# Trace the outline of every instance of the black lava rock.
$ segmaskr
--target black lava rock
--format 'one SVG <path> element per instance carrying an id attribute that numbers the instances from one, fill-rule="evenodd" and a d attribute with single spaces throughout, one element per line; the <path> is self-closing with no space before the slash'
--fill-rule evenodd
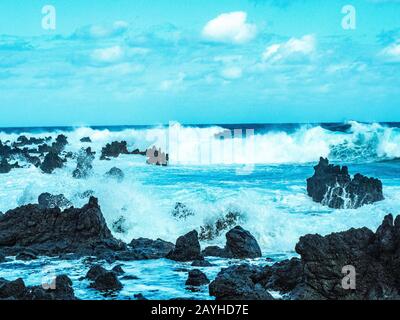
<path id="1" fill-rule="evenodd" d="M 196 269 L 189 271 L 187 282 L 186 280 L 186 285 L 189 286 L 200 286 L 205 285 L 210 283 L 210 281 L 204 273 L 197 269 Z"/>
<path id="2" fill-rule="evenodd" d="M 358 208 L 366 204 L 370 204 L 384 199 L 382 188 L 382 182 L 378 179 L 366 177 L 360 174 L 356 174 L 353 179 L 349 175 L 347 166 L 340 167 L 330 164 L 328 159 L 321 158 L 319 164 L 314 167 L 315 171 L 314 175 L 307 180 L 307 190 L 308 194 L 314 201 L 330 207 L 338 209 L 349 208 Z"/>
<path id="3" fill-rule="evenodd" d="M 187 234 L 178 238 L 176 242 L 175 248 L 167 255 L 167 258 L 172 260 L 179 261 L 185 261 L 202 260 L 204 259 L 201 254 L 201 250 L 197 231 L 193 230 Z"/>

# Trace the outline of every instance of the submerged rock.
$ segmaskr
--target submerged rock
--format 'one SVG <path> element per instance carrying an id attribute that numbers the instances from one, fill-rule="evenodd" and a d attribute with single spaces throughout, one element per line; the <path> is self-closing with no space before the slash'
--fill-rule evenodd
<path id="1" fill-rule="evenodd" d="M 321 158 L 319 164 L 314 167 L 315 172 L 313 176 L 307 180 L 307 191 L 309 196 L 315 201 L 336 209 L 351 208 L 358 208 L 366 204 L 370 204 L 384 199 L 382 188 L 382 182 L 378 179 L 366 177 L 360 174 L 356 174 L 353 179 L 349 175 L 347 166 L 340 167 L 330 164 L 328 159 Z"/>
<path id="2" fill-rule="evenodd" d="M 21 252 L 16 256 L 16 260 L 29 261 L 38 259 L 35 253 L 31 251 L 27 250 L 25 250 Z"/>
<path id="3" fill-rule="evenodd" d="M 168 259 L 178 261 L 185 261 L 202 260 L 204 259 L 201 253 L 201 249 L 200 244 L 198 239 L 198 235 L 197 231 L 193 230 L 187 234 L 178 238 L 175 247 L 167 256 Z"/>
<path id="4" fill-rule="evenodd" d="M 196 269 L 189 271 L 187 282 L 186 280 L 186 285 L 189 286 L 200 286 L 205 285 L 210 283 L 210 281 L 204 273 L 197 269 Z"/>
<path id="5" fill-rule="evenodd" d="M 104 274 L 108 271 L 100 265 L 93 265 L 89 270 L 86 275 L 86 278 L 93 281 L 99 276 L 102 274 Z"/>
<path id="6" fill-rule="evenodd" d="M 195 215 L 193 211 L 190 209 L 184 204 L 180 202 L 177 202 L 172 212 L 172 216 L 178 219 L 185 219 L 190 216 L 194 216 Z"/>
<path id="7" fill-rule="evenodd" d="M 105 175 L 109 178 L 112 178 L 118 180 L 116 181 L 121 182 L 124 178 L 124 174 L 122 170 L 116 167 L 112 167 Z"/>
<path id="8" fill-rule="evenodd" d="M 84 137 L 80 139 L 80 142 L 86 143 L 90 143 L 93 141 L 89 138 L 91 137 Z"/>
<path id="9" fill-rule="evenodd" d="M 73 172 L 73 177 L 77 179 L 81 179 L 86 178 L 90 175 L 93 169 L 93 165 L 92 164 L 95 158 L 94 156 L 96 152 L 92 152 L 91 148 L 89 147 L 90 148 L 83 149 L 78 153 L 77 162 L 77 166 L 75 170 Z"/>
<path id="10" fill-rule="evenodd" d="M 117 276 L 115 272 L 111 271 L 107 271 L 105 272 L 100 274 L 96 277 L 94 281 L 90 286 L 90 287 L 100 291 L 114 291 L 121 290 L 123 287 L 122 283 L 119 281 Z"/>
<path id="11" fill-rule="evenodd" d="M 210 267 L 215 266 L 209 262 L 210 261 L 204 260 L 195 260 L 191 265 L 191 266 L 196 267 Z"/>
<path id="12" fill-rule="evenodd" d="M 39 195 L 38 200 L 39 207 L 43 209 L 53 209 L 58 207 L 61 208 L 67 208 L 72 206 L 72 204 L 63 194 L 57 195 L 53 195 L 49 193 L 43 193 Z"/>
<path id="13" fill-rule="evenodd" d="M 61 211 L 59 207 L 53 208 L 43 208 L 38 205 L 30 205 L 22 206 L 7 212 L 2 216 L 0 216 L 0 249 L 7 253 L 17 253 L 27 249 L 35 250 L 39 255 L 57 255 L 67 253 L 76 253 L 80 255 L 97 255 L 126 249 L 125 245 L 113 237 L 107 226 L 96 198 L 91 197 L 86 205 L 81 208 L 71 208 Z"/>
<path id="14" fill-rule="evenodd" d="M 262 256 L 261 250 L 255 238 L 250 233 L 239 226 L 238 226 L 226 233 L 226 243 L 225 248 L 221 248 L 214 246 L 206 248 L 203 252 L 203 256 L 216 256 L 225 258 L 229 258 L 244 259 L 249 258 L 254 259 Z"/>
<path id="15" fill-rule="evenodd" d="M 55 169 L 62 168 L 64 164 L 64 160 L 59 157 L 57 153 L 51 152 L 49 152 L 45 157 L 43 162 L 40 167 L 43 172 L 49 174 L 51 174 Z"/>
<path id="16" fill-rule="evenodd" d="M 207 241 L 212 240 L 218 237 L 226 230 L 228 230 L 236 225 L 239 220 L 240 216 L 240 213 L 236 212 L 229 212 L 229 213 L 225 215 L 225 216 L 218 219 L 215 222 L 206 224 L 206 225 L 200 227 L 200 234 L 199 236 L 200 240 L 204 240 Z"/>
<path id="17" fill-rule="evenodd" d="M 126 234 L 128 231 L 127 221 L 125 217 L 123 216 L 122 216 L 117 219 L 117 220 L 112 222 L 112 230 L 116 233 L 122 234 Z"/>

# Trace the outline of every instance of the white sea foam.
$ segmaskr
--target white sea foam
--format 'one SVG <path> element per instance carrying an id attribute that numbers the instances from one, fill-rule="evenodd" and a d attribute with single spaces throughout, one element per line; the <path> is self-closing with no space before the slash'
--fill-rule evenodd
<path id="1" fill-rule="evenodd" d="M 230 211 L 241 212 L 239 223 L 253 233 L 259 242 L 264 252 L 275 252 L 292 251 L 300 236 L 309 233 L 325 234 L 354 227 L 366 226 L 375 229 L 387 213 L 399 214 L 400 185 L 392 179 L 389 187 L 384 184 L 385 201 L 353 210 L 333 210 L 311 201 L 305 190 L 305 180 L 312 171 L 311 165 L 302 166 L 298 164 L 317 161 L 320 156 L 328 156 L 337 160 L 367 161 L 394 158 L 400 156 L 400 130 L 376 124 L 361 124 L 353 122 L 347 133 L 330 131 L 318 126 L 304 126 L 292 132 L 274 131 L 254 135 L 254 162 L 258 164 L 273 164 L 273 166 L 259 166 L 249 176 L 239 177 L 230 161 L 222 165 L 217 161 L 206 167 L 202 161 L 193 161 L 223 129 L 219 127 L 198 128 L 186 127 L 174 124 L 175 128 L 182 131 L 179 138 L 182 143 L 178 155 L 170 154 L 182 161 L 178 165 L 162 168 L 145 165 L 145 157 L 124 155 L 110 161 L 98 160 L 100 150 L 107 142 L 126 140 L 130 149 L 139 148 L 143 150 L 153 145 L 169 151 L 168 129 L 161 127 L 146 129 L 128 129 L 117 131 L 80 128 L 66 134 L 70 143 L 68 149 L 76 152 L 83 146 L 79 139 L 88 135 L 94 143 L 88 145 L 97 151 L 93 175 L 87 180 L 74 180 L 71 174 L 75 164 L 71 159 L 65 168 L 50 175 L 43 175 L 36 167 L 14 170 L 8 174 L 0 175 L 0 211 L 5 211 L 26 203 L 35 202 L 40 193 L 45 192 L 56 194 L 63 193 L 77 206 L 81 206 L 88 200 L 79 198 L 77 194 L 92 189 L 100 203 L 109 227 L 123 215 L 125 219 L 126 234 L 114 234 L 125 241 L 140 237 L 157 238 L 173 241 L 179 236 L 193 229 L 199 230 L 202 225 L 213 222 Z M 184 221 L 176 220 L 171 213 L 177 201 L 183 202 L 196 214 Z M 104 173 L 114 166 L 121 168 L 126 175 L 122 184 L 105 179 Z M 250 159 L 240 150 L 234 150 L 236 163 L 247 163 Z M 218 150 L 231 146 L 230 140 L 212 141 Z M 1 141 L 15 140 L 19 135 L 0 133 Z M 225 243 L 223 235 L 203 245 Z M 26 133 L 27 136 L 45 136 L 50 134 L 44 132 L 35 134 Z M 291 169 L 297 170 L 295 179 Z M 289 163 L 293 165 L 277 166 Z"/>

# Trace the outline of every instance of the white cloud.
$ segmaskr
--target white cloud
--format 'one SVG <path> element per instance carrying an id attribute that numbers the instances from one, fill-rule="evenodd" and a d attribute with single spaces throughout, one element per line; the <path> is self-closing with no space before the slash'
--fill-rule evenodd
<path id="1" fill-rule="evenodd" d="M 241 77 L 243 72 L 241 67 L 228 67 L 226 68 L 225 68 L 221 71 L 221 75 L 226 79 L 231 80 L 237 79 Z"/>
<path id="2" fill-rule="evenodd" d="M 181 87 L 186 77 L 186 74 L 182 72 L 180 73 L 179 73 L 176 79 L 171 79 L 162 81 L 160 85 L 160 90 L 162 91 L 166 91 L 179 90 Z"/>
<path id="3" fill-rule="evenodd" d="M 91 57 L 93 61 L 101 63 L 114 63 L 120 61 L 121 61 L 124 56 L 124 50 L 119 46 L 112 46 L 114 47 L 110 47 L 101 49 L 97 49 L 92 52 Z"/>
<path id="4" fill-rule="evenodd" d="M 203 29 L 202 34 L 205 39 L 218 42 L 226 42 L 230 43 L 241 44 L 247 42 L 251 40 L 255 37 L 257 29 L 255 25 L 246 22 L 247 18 L 247 12 L 237 11 L 239 12 L 224 13 L 220 15 L 214 19 L 208 22 Z"/>
<path id="5" fill-rule="evenodd" d="M 312 35 L 306 35 L 301 38 L 292 38 L 285 43 L 277 44 L 273 44 L 267 47 L 262 56 L 264 61 L 273 62 L 290 59 L 295 59 L 301 57 L 303 58 L 311 55 L 315 51 L 316 43 L 315 37 Z"/>
<path id="6" fill-rule="evenodd" d="M 400 62 L 400 41 L 396 43 L 394 43 L 388 46 L 381 51 L 381 56 L 382 56 L 387 60 L 390 62 Z"/>
<path id="7" fill-rule="evenodd" d="M 129 26 L 128 22 L 122 21 L 116 21 L 111 25 L 91 25 L 80 28 L 73 34 L 72 38 L 93 39 L 101 39 L 119 36 L 124 34 L 128 30 Z"/>

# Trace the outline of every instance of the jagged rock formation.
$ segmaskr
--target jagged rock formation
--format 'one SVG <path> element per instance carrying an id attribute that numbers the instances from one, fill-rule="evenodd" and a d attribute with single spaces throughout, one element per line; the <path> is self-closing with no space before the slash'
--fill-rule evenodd
<path id="1" fill-rule="evenodd" d="M 252 291 L 267 290 L 279 291 L 287 295 L 288 299 L 301 300 L 367 300 L 400 299 L 400 215 L 393 223 L 393 215 L 388 215 L 375 233 L 366 228 L 354 229 L 329 235 L 324 237 L 319 235 L 308 235 L 301 237 L 296 247 L 296 251 L 302 259 L 285 260 L 272 266 L 258 267 L 247 265 L 235 266 L 222 270 L 210 287 L 210 294 L 220 299 L 229 298 L 242 298 L 244 290 L 247 297 Z"/>
<path id="2" fill-rule="evenodd" d="M 55 255 L 67 253 L 75 253 L 81 255 L 97 255 L 126 249 L 124 244 L 113 237 L 107 226 L 96 198 L 91 197 L 86 205 L 81 208 L 69 208 L 62 211 L 59 207 L 51 208 L 44 208 L 39 205 L 30 205 L 22 206 L 7 212 L 0 217 L 0 250 L 11 255 L 18 253 L 25 249 L 31 249 L 42 255 Z"/>
<path id="3" fill-rule="evenodd" d="M 77 300 L 74 294 L 74 291 L 72 287 L 72 281 L 65 275 L 60 275 L 55 278 L 53 285 L 44 285 L 40 286 L 26 287 L 24 282 L 21 278 L 13 281 L 8 281 L 4 279 L 0 278 L 0 300 Z"/>
<path id="4" fill-rule="evenodd" d="M 312 178 L 307 179 L 307 191 L 309 196 L 315 201 L 336 209 L 351 208 L 358 208 L 366 204 L 370 204 L 384 199 L 381 180 L 366 177 L 360 174 L 356 174 L 353 179 L 349 175 L 347 166 L 340 167 L 330 164 L 328 159 L 321 158 L 319 164 L 313 168 L 316 170 Z"/>

